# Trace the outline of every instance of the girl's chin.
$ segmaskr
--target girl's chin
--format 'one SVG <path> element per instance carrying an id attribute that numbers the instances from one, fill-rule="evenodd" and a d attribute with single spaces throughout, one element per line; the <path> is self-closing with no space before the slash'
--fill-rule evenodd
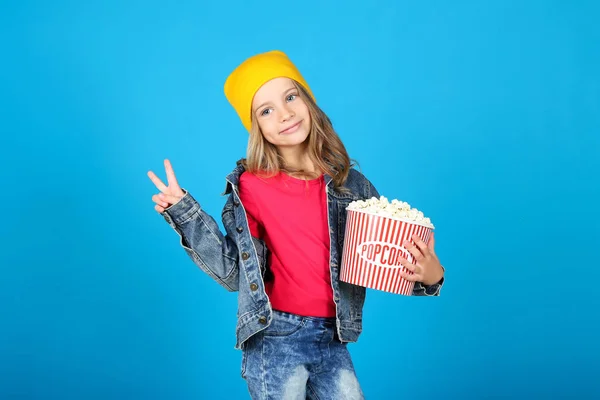
<path id="1" fill-rule="evenodd" d="M 308 134 L 304 133 L 300 133 L 298 134 L 290 135 L 286 137 L 282 137 L 280 141 L 280 143 L 288 145 L 296 144 L 300 144 L 306 142 L 308 137 Z"/>

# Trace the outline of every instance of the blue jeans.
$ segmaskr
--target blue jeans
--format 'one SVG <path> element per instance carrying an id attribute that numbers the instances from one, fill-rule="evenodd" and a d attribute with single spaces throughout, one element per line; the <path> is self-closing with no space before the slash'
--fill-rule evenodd
<path id="1" fill-rule="evenodd" d="M 304 317 L 274 310 L 272 322 L 268 327 L 249 338 L 243 350 L 242 363 L 242 376 L 247 382 L 252 399 L 259 400 L 317 399 L 322 400 L 364 399 L 346 343 L 340 342 L 335 329 L 335 318 Z"/>

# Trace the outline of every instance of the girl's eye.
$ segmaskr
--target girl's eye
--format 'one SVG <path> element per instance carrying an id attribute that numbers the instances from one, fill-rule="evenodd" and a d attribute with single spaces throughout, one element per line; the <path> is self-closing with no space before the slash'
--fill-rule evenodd
<path id="1" fill-rule="evenodd" d="M 261 113 L 261 117 L 262 116 L 268 115 L 271 111 L 271 109 L 267 108 L 268 109 L 264 109 Z"/>
<path id="2" fill-rule="evenodd" d="M 292 101 L 298 96 L 295 94 L 291 94 L 287 97 L 287 101 Z"/>

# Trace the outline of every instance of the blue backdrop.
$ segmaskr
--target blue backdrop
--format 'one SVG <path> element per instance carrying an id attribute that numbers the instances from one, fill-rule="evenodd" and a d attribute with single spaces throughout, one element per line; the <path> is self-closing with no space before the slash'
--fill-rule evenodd
<path id="1" fill-rule="evenodd" d="M 448 273 L 441 298 L 411 298 L 369 290 L 365 310 L 365 330 L 358 343 L 350 346 L 365 394 L 371 399 L 508 398 L 560 398 L 600 395 L 600 368 L 598 279 L 600 84 L 600 9 L 597 2 L 521 1 L 422 1 L 261 3 L 240 1 L 222 2 L 80 2 L 4 1 L 0 7 L 0 124 L 3 215 L 0 224 L 0 399 L 243 399 L 249 396 L 240 374 L 241 353 L 234 349 L 236 295 L 225 291 L 193 265 L 179 245 L 178 236 L 154 210 L 151 197 L 156 191 L 145 172 L 152 169 L 164 179 L 163 158 L 170 158 L 180 181 L 220 223 L 225 176 L 245 153 L 247 134 L 222 93 L 225 77 L 246 56 L 273 49 L 285 50 L 300 68 L 353 156 L 384 196 L 403 200 L 424 211 L 436 225 L 437 252 Z"/>

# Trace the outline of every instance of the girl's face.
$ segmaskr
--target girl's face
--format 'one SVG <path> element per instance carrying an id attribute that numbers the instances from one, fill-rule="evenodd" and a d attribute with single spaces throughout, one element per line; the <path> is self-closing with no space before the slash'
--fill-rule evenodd
<path id="1" fill-rule="evenodd" d="M 255 94 L 252 105 L 253 118 L 256 119 L 265 139 L 277 147 L 293 147 L 303 143 L 309 135 L 311 123 L 309 111 L 304 101 L 290 78 L 280 77 L 271 80 L 264 84 Z"/>

